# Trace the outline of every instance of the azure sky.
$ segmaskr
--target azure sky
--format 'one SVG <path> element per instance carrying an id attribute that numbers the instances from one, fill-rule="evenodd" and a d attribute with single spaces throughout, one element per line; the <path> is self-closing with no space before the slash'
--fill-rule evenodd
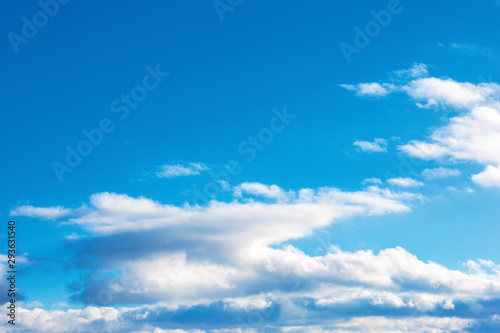
<path id="1" fill-rule="evenodd" d="M 500 332 L 500 102 L 500 3 L 496 1 L 365 0 L 308 2 L 220 0 L 192 3 L 173 1 L 87 3 L 67 0 L 5 3 L 1 14 L 2 131 L 1 202 L 0 260 L 2 318 L 0 332 L 147 332 L 152 333 L 299 332 Z M 9 296 L 8 225 L 11 220 L 16 222 L 16 296 Z M 15 325 L 8 322 L 11 300 L 15 300 Z"/>

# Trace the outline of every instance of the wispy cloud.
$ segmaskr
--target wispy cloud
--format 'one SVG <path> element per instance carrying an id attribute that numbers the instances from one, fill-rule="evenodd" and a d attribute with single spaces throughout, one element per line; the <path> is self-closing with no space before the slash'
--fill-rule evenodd
<path id="1" fill-rule="evenodd" d="M 398 79 L 413 79 L 427 76 L 429 74 L 428 67 L 426 64 L 419 63 L 415 63 L 410 69 L 407 69 L 399 70 L 392 72 Z"/>
<path id="2" fill-rule="evenodd" d="M 370 153 L 375 152 L 387 152 L 387 140 L 380 138 L 375 138 L 373 142 L 357 140 L 353 144 L 358 147 L 361 151 Z"/>
<path id="3" fill-rule="evenodd" d="M 241 197 L 243 193 L 246 193 L 254 195 L 258 195 L 269 198 L 280 199 L 284 199 L 287 197 L 287 193 L 282 189 L 276 185 L 266 185 L 256 182 L 251 183 L 243 183 L 235 187 L 234 190 L 235 196 Z"/>
<path id="4" fill-rule="evenodd" d="M 461 175 L 461 172 L 457 169 L 453 169 L 441 167 L 431 169 L 427 168 L 422 172 L 422 176 L 423 176 L 427 179 L 440 179 L 453 177 L 457 177 Z"/>
<path id="5" fill-rule="evenodd" d="M 186 165 L 177 164 L 175 165 L 163 165 L 160 167 L 160 171 L 157 172 L 157 176 L 161 178 L 172 178 L 176 177 L 183 176 L 199 175 L 201 171 L 204 171 L 210 169 L 202 163 L 189 163 Z"/>
<path id="6" fill-rule="evenodd" d="M 467 54 L 473 56 L 483 56 L 490 57 L 494 55 L 494 53 L 492 49 L 488 47 L 482 47 L 474 44 L 458 42 L 453 42 L 446 44 L 442 43 L 438 43 L 439 46 L 447 48 L 451 50 L 462 52 L 463 54 Z"/>
<path id="7" fill-rule="evenodd" d="M 377 178 L 366 178 L 368 179 L 364 179 L 362 182 L 363 185 L 368 184 L 382 184 L 382 183 L 381 179 Z"/>
<path id="8" fill-rule="evenodd" d="M 392 185 L 403 187 L 418 187 L 424 185 L 424 183 L 411 178 L 406 178 L 401 177 L 397 178 L 392 178 L 387 180 L 387 184 L 388 183 Z"/>
<path id="9" fill-rule="evenodd" d="M 23 205 L 16 208 L 10 211 L 10 216 L 25 216 L 50 220 L 58 219 L 59 218 L 69 216 L 73 214 L 73 209 L 64 208 L 59 206 L 53 207 L 36 207 L 29 205 Z"/>
<path id="10" fill-rule="evenodd" d="M 387 95 L 397 87 L 391 84 L 367 83 L 361 83 L 356 85 L 346 84 L 341 84 L 340 86 L 348 90 L 355 91 L 357 95 L 362 96 L 369 96 L 382 97 Z"/>

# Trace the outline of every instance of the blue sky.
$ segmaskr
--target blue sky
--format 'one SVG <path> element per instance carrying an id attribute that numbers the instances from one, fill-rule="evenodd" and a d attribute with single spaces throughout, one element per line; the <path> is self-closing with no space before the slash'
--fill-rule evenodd
<path id="1" fill-rule="evenodd" d="M 225 0 L 200 3 L 168 2 L 91 4 L 73 1 L 10 2 L 0 14 L 3 39 L 0 65 L 4 84 L 1 93 L 3 149 L 1 208 L 5 220 L 16 219 L 19 258 L 19 332 L 89 331 L 134 332 L 399 332 L 404 327 L 413 332 L 492 332 L 500 330 L 500 256 L 498 219 L 500 191 L 500 42 L 496 36 L 500 6 L 496 1 L 335 1 L 314 3 Z M 11 326 L 3 323 L 0 332 L 11 332 Z M 6 232 L 1 232 L 0 243 L 6 243 Z"/>

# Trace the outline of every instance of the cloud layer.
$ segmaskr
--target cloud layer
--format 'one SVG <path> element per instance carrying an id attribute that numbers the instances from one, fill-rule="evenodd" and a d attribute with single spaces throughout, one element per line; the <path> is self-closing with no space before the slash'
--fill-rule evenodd
<path id="1" fill-rule="evenodd" d="M 500 267 L 489 261 L 469 261 L 460 272 L 432 262 L 424 262 L 401 247 L 384 249 L 376 253 L 370 250 L 350 252 L 331 246 L 326 241 L 318 240 L 318 246 L 324 249 L 323 255 L 310 255 L 289 244 L 291 240 L 305 237 L 333 223 L 352 216 L 391 214 L 409 212 L 411 203 L 422 199 L 420 195 L 404 192 L 394 192 L 371 185 L 365 191 L 347 192 L 333 188 L 303 189 L 296 191 L 286 191 L 277 186 L 257 183 L 243 183 L 234 188 L 234 200 L 227 202 L 212 201 L 206 206 L 185 205 L 180 207 L 160 203 L 150 199 L 111 193 L 93 194 L 85 208 L 70 212 L 74 217 L 60 219 L 60 223 L 80 226 L 91 233 L 92 237 L 68 240 L 66 250 L 72 253 L 76 267 L 90 267 L 94 272 L 71 285 L 72 302 L 84 304 L 85 310 L 63 310 L 21 309 L 23 328 L 43 332 L 92 331 L 120 332 L 124 331 L 157 332 L 164 330 L 196 328 L 206 332 L 259 332 L 265 329 L 271 332 L 309 331 L 313 332 L 378 331 L 396 329 L 403 324 L 412 329 L 442 332 L 453 330 L 457 331 L 483 323 L 490 323 L 500 304 Z M 133 307 L 123 307 L 132 303 L 152 305 Z"/>

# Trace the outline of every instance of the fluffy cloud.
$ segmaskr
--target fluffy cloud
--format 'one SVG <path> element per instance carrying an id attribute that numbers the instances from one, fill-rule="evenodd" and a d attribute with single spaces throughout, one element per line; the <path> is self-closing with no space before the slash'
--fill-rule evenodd
<path id="1" fill-rule="evenodd" d="M 372 152 L 387 152 L 387 140 L 380 138 L 374 138 L 376 139 L 372 142 L 366 141 L 362 141 L 358 140 L 353 143 L 356 146 L 362 151 L 371 153 Z"/>
<path id="2" fill-rule="evenodd" d="M 500 187 L 500 167 L 490 165 L 486 167 L 485 171 L 482 172 L 478 174 L 472 176 L 473 181 L 482 186 L 487 187 Z"/>
<path id="3" fill-rule="evenodd" d="M 175 165 L 163 165 L 160 167 L 160 171 L 157 172 L 157 176 L 161 178 L 170 178 L 182 176 L 199 175 L 201 171 L 208 170 L 208 167 L 201 163 L 188 163 L 188 166 L 184 166 L 179 164 Z"/>
<path id="4" fill-rule="evenodd" d="M 500 142 L 500 110 L 487 106 L 474 107 L 468 114 L 451 118 L 448 124 L 435 130 L 429 137 L 430 144 L 418 141 L 410 143 L 401 147 L 404 152 L 417 157 L 429 159 L 448 156 L 455 160 L 464 161 L 474 161 L 483 164 L 500 164 L 500 156 L 499 152 Z"/>

